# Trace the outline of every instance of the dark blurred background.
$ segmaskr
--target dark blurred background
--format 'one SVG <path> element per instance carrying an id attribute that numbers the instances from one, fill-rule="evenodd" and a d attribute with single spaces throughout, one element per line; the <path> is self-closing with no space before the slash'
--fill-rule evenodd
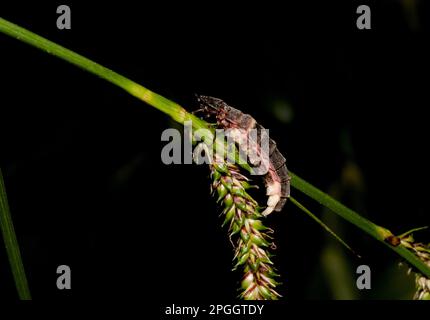
<path id="1" fill-rule="evenodd" d="M 179 103 L 189 110 L 196 109 L 194 93 L 216 96 L 252 115 L 267 128 L 286 157 L 289 169 L 375 222 L 397 233 L 428 224 L 428 126 L 427 109 L 429 105 L 429 5 L 427 1 L 401 0 L 395 1 L 283 1 L 282 5 L 245 3 L 241 5 L 149 3 L 145 1 L 91 4 L 82 2 L 0 4 L 0 16 L 84 55 Z M 218 215 L 220 211 L 209 193 L 208 168 L 194 165 L 163 165 L 160 158 L 162 130 L 177 126 L 163 114 L 106 82 L 71 65 L 0 33 L 0 165 L 4 175 L 14 222 L 33 296 L 37 299 L 70 297 L 141 298 L 150 295 L 163 303 L 228 301 L 236 298 L 240 272 L 231 272 L 233 252 Z M 333 241 L 319 226 L 289 203 L 281 213 L 272 214 L 266 222 L 275 229 L 277 249 L 275 261 L 282 276 L 281 293 L 290 300 L 315 299 L 410 299 L 413 294 L 413 278 L 398 266 L 398 258 L 383 246 L 293 189 L 293 195 L 318 214 L 361 255 L 360 260 Z M 15 299 L 15 291 L 5 251 L 0 249 L 0 296 Z M 372 271 L 372 290 L 360 291 L 355 288 L 356 269 L 359 264 L 368 264 Z M 72 291 L 59 291 L 56 287 L 56 267 L 62 264 L 70 265 L 72 272 Z M 69 3 L 72 11 L 72 30 L 56 29 L 56 6 Z M 372 30 L 358 30 L 356 9 L 359 4 L 368 4 L 372 11 Z M 422 240 L 430 241 L 430 232 L 421 232 Z"/>

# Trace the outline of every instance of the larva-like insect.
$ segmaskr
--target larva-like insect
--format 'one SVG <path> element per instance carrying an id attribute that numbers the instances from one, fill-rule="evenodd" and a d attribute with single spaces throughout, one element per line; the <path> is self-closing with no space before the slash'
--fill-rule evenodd
<path id="1" fill-rule="evenodd" d="M 264 179 L 266 190 L 266 194 L 268 197 L 266 209 L 261 213 L 266 216 L 273 211 L 281 211 L 287 200 L 290 195 L 290 179 L 286 165 L 286 160 L 279 151 L 274 140 L 269 139 L 269 150 L 268 155 L 259 147 L 263 134 L 267 134 L 265 128 L 256 122 L 252 116 L 230 106 L 220 99 L 207 96 L 199 96 L 197 97 L 201 110 L 208 116 L 214 116 L 217 122 L 218 127 L 224 129 L 231 129 L 235 130 L 236 142 L 240 144 L 246 142 L 251 146 L 259 149 L 247 155 L 252 165 L 258 165 L 258 160 L 262 157 L 268 159 L 268 167 L 264 175 Z M 252 129 L 256 129 L 257 133 L 257 141 L 249 141 L 249 137 L 248 132 Z M 252 154 L 260 156 L 257 160 Z"/>

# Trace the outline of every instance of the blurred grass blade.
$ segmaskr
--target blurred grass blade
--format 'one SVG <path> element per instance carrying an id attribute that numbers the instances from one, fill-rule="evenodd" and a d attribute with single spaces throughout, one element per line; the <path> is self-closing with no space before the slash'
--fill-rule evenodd
<path id="1" fill-rule="evenodd" d="M 291 181 L 291 186 L 300 191 L 338 215 L 362 230 L 394 251 L 412 265 L 416 267 L 420 272 L 430 278 L 430 267 L 420 260 L 418 256 L 411 252 L 407 248 L 402 245 L 393 245 L 388 240 L 394 236 L 392 232 L 386 228 L 380 226 L 361 216 L 356 212 L 350 209 L 330 196 L 306 181 L 290 171 Z"/>
<path id="2" fill-rule="evenodd" d="M 10 36 L 50 54 L 55 56 L 104 79 L 124 90 L 133 96 L 143 101 L 168 115 L 176 122 L 183 123 L 186 121 L 191 121 L 194 129 L 208 128 L 207 123 L 195 116 L 189 113 L 178 104 L 152 91 L 112 70 L 101 65 L 77 53 L 38 35 L 0 17 L 0 32 Z"/>
<path id="3" fill-rule="evenodd" d="M 424 230 L 429 228 L 429 226 L 425 226 L 423 227 L 418 227 L 405 232 L 405 233 L 402 234 L 397 237 L 399 238 L 404 238 L 409 235 L 416 232 Z"/>
<path id="4" fill-rule="evenodd" d="M 11 217 L 2 173 L 0 168 L 0 225 L 9 261 L 20 300 L 31 300 L 31 296 L 22 261 L 20 251 Z"/>
<path id="5" fill-rule="evenodd" d="M 192 125 L 194 129 L 206 129 L 211 128 L 209 124 L 203 120 L 189 113 L 182 107 L 178 104 L 158 94 L 115 72 L 85 57 L 4 19 L 0 17 L 0 32 L 10 36 L 64 60 L 100 77 L 125 90 L 125 91 L 168 115 L 175 121 L 182 124 L 187 121 L 192 121 Z M 426 276 L 430 278 L 430 268 L 415 255 L 402 245 L 394 246 L 387 240 L 394 236 L 390 230 L 375 224 L 342 204 L 322 191 L 290 171 L 291 181 L 291 186 L 310 197 L 377 240 L 383 243 L 402 257 Z"/>
<path id="6" fill-rule="evenodd" d="M 361 256 L 356 253 L 348 244 L 329 227 L 321 220 L 314 214 L 307 209 L 307 208 L 294 198 L 290 195 L 289 199 L 291 202 L 308 215 L 324 229 L 336 239 L 342 245 L 356 256 L 361 259 Z"/>

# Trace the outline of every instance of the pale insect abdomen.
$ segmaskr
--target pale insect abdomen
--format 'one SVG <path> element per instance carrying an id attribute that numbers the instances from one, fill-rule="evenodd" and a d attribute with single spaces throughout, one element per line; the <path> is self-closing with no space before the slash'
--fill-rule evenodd
<path id="1" fill-rule="evenodd" d="M 250 147 L 253 152 L 248 152 L 248 158 L 251 165 L 258 166 L 260 161 L 268 160 L 266 169 L 263 176 L 266 189 L 266 194 L 268 197 L 266 209 L 261 213 L 266 216 L 273 211 L 281 211 L 287 200 L 290 195 L 290 179 L 286 165 L 286 160 L 279 151 L 275 141 L 269 138 L 266 129 L 256 122 L 254 118 L 248 114 L 245 114 L 239 110 L 229 106 L 225 102 L 220 99 L 206 96 L 198 96 L 201 108 L 209 115 L 215 115 L 218 127 L 225 129 L 232 129 L 233 137 L 236 143 L 241 144 L 248 143 L 248 148 L 241 148 L 246 150 Z M 267 155 L 260 146 L 263 138 L 269 140 L 269 151 Z M 256 138 L 248 138 L 254 135 L 248 135 L 251 129 L 256 129 Z"/>

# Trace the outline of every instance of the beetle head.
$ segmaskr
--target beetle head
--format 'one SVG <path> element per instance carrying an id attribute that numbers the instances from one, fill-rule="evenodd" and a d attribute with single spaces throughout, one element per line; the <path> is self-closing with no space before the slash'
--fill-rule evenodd
<path id="1" fill-rule="evenodd" d="M 210 113 L 217 113 L 222 111 L 226 106 L 225 102 L 223 100 L 209 96 L 197 95 L 197 100 L 201 108 Z"/>

